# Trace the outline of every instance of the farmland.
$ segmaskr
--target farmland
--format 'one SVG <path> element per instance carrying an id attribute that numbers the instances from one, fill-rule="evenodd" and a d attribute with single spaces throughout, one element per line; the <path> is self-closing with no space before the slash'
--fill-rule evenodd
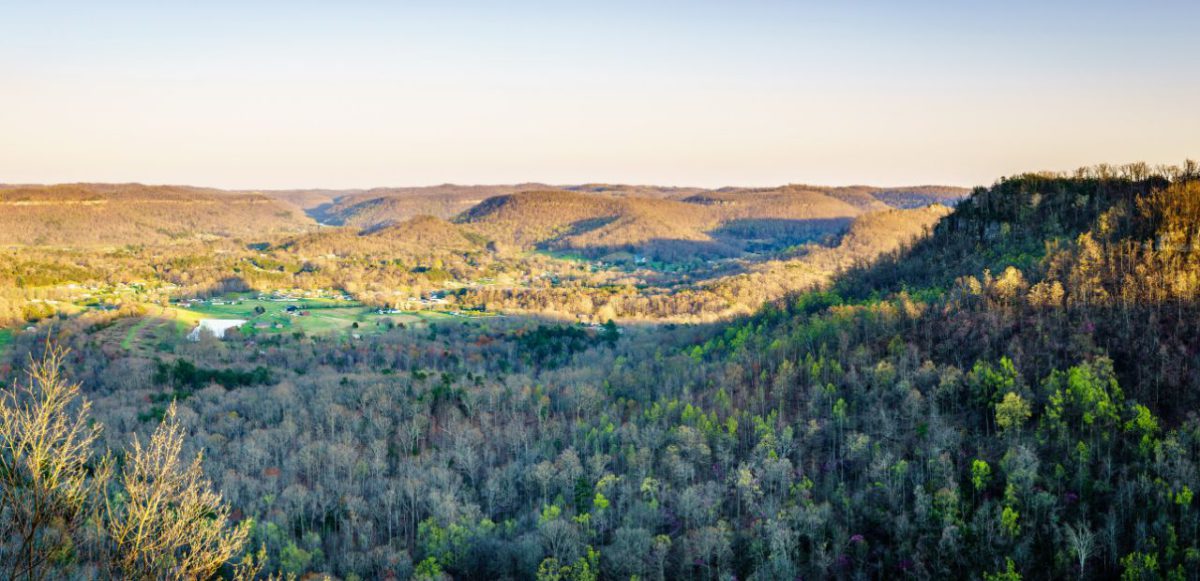
<path id="1" fill-rule="evenodd" d="M 485 313 L 455 314 L 438 311 L 410 311 L 382 313 L 359 302 L 324 298 L 307 298 L 283 300 L 258 297 L 250 293 L 234 293 L 217 298 L 203 301 L 177 303 L 170 306 L 148 306 L 147 315 L 176 320 L 181 335 L 193 329 L 202 319 L 243 319 L 249 322 L 239 330 L 245 336 L 269 335 L 283 333 L 303 333 L 308 335 L 353 334 L 362 335 L 378 333 L 399 325 L 420 325 L 428 321 L 452 321 L 467 317 L 494 316 Z M 136 325 L 130 331 L 131 338 L 140 328 Z M 128 347 L 129 340 L 122 346 Z"/>
<path id="2" fill-rule="evenodd" d="M 245 338 L 286 334 L 291 335 L 360 337 L 379 334 L 396 327 L 420 327 L 431 322 L 453 323 L 470 319 L 498 317 L 497 313 L 478 311 L 418 310 L 382 310 L 354 300 L 324 297 L 281 298 L 240 291 L 206 299 L 174 299 L 166 304 L 140 300 L 126 301 L 121 309 L 109 303 L 79 300 L 57 302 L 56 307 L 62 320 L 72 320 L 80 316 L 107 315 L 109 322 L 93 326 L 91 331 L 102 343 L 129 353 L 152 358 L 168 349 L 168 345 L 184 338 L 206 319 L 230 320 L 235 319 L 248 321 L 235 331 Z M 8 328 L 0 330 L 0 357 L 11 349 L 16 336 L 34 332 Z"/>

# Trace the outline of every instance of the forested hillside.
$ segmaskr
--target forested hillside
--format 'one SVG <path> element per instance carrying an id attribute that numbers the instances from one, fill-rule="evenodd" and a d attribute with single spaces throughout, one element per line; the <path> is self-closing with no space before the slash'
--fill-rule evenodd
<path id="1" fill-rule="evenodd" d="M 313 226 L 313 222 L 298 210 L 261 195 L 228 193 L 218 190 L 177 186 L 145 186 L 138 184 L 66 184 L 53 186 L 0 186 L 0 244 L 76 246 L 147 244 L 199 240 L 220 237 L 242 237 L 259 238 L 302 231 Z"/>
<path id="2" fill-rule="evenodd" d="M 324 254 L 334 254 L 346 257 L 358 255 L 394 255 L 398 257 L 407 257 L 440 253 L 449 254 L 483 250 L 482 239 L 473 240 L 458 226 L 433 216 L 423 215 L 373 230 L 358 232 L 348 229 L 327 229 L 288 240 L 281 246 L 289 250 L 312 256 Z"/>
<path id="3" fill-rule="evenodd" d="M 202 451 L 204 470 L 252 548 L 265 547 L 264 572 L 327 574 L 337 578 L 744 579 L 847 578 L 1195 578 L 1200 570 L 1200 515 L 1193 495 L 1200 486 L 1200 335 L 1200 172 L 1192 162 L 1181 168 L 1097 167 L 1070 174 L 1023 174 L 977 190 L 954 209 L 891 210 L 859 219 L 834 247 L 803 254 L 839 269 L 834 280 L 769 303 L 750 316 L 717 324 L 584 326 L 525 316 L 428 320 L 375 318 L 340 336 L 300 332 L 181 340 L 162 324 L 142 348 L 117 348 L 111 339 L 140 329 L 120 312 L 88 313 L 56 324 L 51 339 L 73 350 L 65 365 L 92 403 L 91 416 L 104 427 L 97 446 L 125 451 L 133 435 L 152 432 L 176 401 L 186 457 Z M 5 377 L 13 377 L 28 353 L 41 353 L 45 338 L 22 332 L 11 339 Z M 442 236 L 452 224 L 423 219 L 405 227 Z M 904 246 L 879 234 L 922 221 Z M 86 550 L 63 567 L 88 568 Z"/>
<path id="4" fill-rule="evenodd" d="M 326 224 L 349 226 L 359 229 L 373 229 L 423 215 L 429 215 L 448 220 L 466 211 L 489 197 L 527 191 L 548 189 L 543 184 L 522 184 L 498 186 L 462 186 L 448 184 L 440 186 L 405 188 L 377 188 L 360 191 L 352 191 L 334 195 L 327 200 L 309 196 L 302 199 L 310 215 Z M 286 199 L 298 199 L 297 192 L 273 192 L 269 194 Z"/>
<path id="5" fill-rule="evenodd" d="M 814 188 L 788 186 L 773 189 L 704 191 L 684 196 L 656 197 L 611 196 L 560 190 L 524 192 L 490 198 L 460 216 L 458 221 L 488 239 L 519 248 L 542 248 L 581 252 L 598 258 L 626 251 L 669 262 L 694 258 L 727 258 L 754 251 L 773 250 L 817 240 L 842 231 L 858 216 L 892 208 L 872 195 L 871 189 L 844 188 L 829 192 Z"/>
<path id="6" fill-rule="evenodd" d="M 741 207 L 742 217 L 823 218 L 819 205 L 830 205 L 829 197 L 846 202 L 864 212 L 892 208 L 914 208 L 937 203 L 952 204 L 968 193 L 966 189 L 946 186 L 919 186 L 903 188 L 798 186 L 794 185 L 777 188 L 724 188 L 713 190 L 700 188 L 602 184 L 556 186 L 534 183 L 510 185 L 480 186 L 445 185 L 408 188 L 376 188 L 368 190 L 292 190 L 268 191 L 263 194 L 303 209 L 320 222 L 332 225 L 350 226 L 360 230 L 396 223 L 421 215 L 429 215 L 448 220 L 464 214 L 488 198 L 531 192 L 576 192 L 594 198 L 623 198 L 635 204 L 655 200 L 672 200 L 711 205 L 737 204 Z M 591 213 L 579 219 L 598 219 L 612 216 L 612 206 L 598 201 Z M 748 208 L 758 209 L 755 216 L 745 215 Z M 834 215 L 844 217 L 843 208 Z"/>
<path id="7" fill-rule="evenodd" d="M 836 237 L 827 245 L 811 244 L 795 248 L 765 260 L 746 263 L 720 275 L 688 285 L 636 288 L 627 284 L 602 288 L 605 292 L 584 294 L 571 284 L 529 288 L 507 288 L 492 286 L 468 289 L 460 293 L 460 300 L 467 305 L 485 305 L 506 310 L 534 312 L 579 312 L 596 313 L 599 319 L 667 321 L 679 320 L 690 321 L 718 319 L 754 313 L 763 305 L 797 292 L 819 288 L 839 272 L 861 263 L 869 263 L 882 254 L 894 251 L 928 232 L 950 209 L 936 205 L 912 210 L 890 210 L 866 214 L 855 219 L 840 237 Z"/>
<path id="8" fill-rule="evenodd" d="M 825 473 L 812 487 L 838 532 L 824 540 L 844 552 L 830 563 L 859 568 L 854 546 L 869 547 L 876 576 L 907 572 L 940 577 L 1012 572 L 1032 578 L 1104 576 L 1193 578 L 1197 570 L 1196 518 L 1191 496 L 1199 482 L 1196 404 L 1200 386 L 1200 344 L 1194 331 L 1200 318 L 1196 233 L 1200 220 L 1200 185 L 1194 165 L 1180 171 L 1151 176 L 1144 166 L 1100 167 L 1070 176 L 1024 175 L 976 192 L 924 240 L 888 260 L 848 273 L 827 293 L 804 296 L 724 334 L 693 353 L 699 358 L 737 361 L 735 408 L 759 406 L 762 414 L 803 409 L 775 427 L 775 433 L 808 422 L 809 435 L 825 435 L 825 446 L 810 449 L 809 472 Z"/>

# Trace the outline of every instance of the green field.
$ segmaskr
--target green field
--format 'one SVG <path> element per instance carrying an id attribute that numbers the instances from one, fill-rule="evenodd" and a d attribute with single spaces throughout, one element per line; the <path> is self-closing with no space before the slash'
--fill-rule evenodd
<path id="1" fill-rule="evenodd" d="M 166 308 L 152 307 L 180 321 L 181 332 L 186 333 L 203 318 L 246 319 L 249 323 L 241 329 L 247 335 L 289 333 L 302 331 L 307 334 L 318 335 L 353 333 L 366 334 L 387 331 L 387 321 L 397 324 L 412 324 L 427 321 L 446 321 L 495 316 L 491 313 L 470 312 L 458 314 L 435 311 L 409 311 L 393 314 L 378 314 L 375 308 L 366 306 L 359 302 L 309 298 L 292 301 L 260 300 L 247 293 L 221 297 L 222 304 L 201 303 L 188 307 L 179 305 Z M 287 307 L 295 307 L 296 313 L 289 312 Z"/>
<path id="2" fill-rule="evenodd" d="M 222 305 L 209 302 L 191 304 L 175 303 L 168 306 L 144 303 L 142 316 L 118 326 L 109 336 L 109 340 L 117 342 L 127 351 L 139 351 L 150 354 L 165 340 L 172 336 L 180 338 L 188 334 L 204 319 L 244 319 L 249 322 L 240 329 L 244 336 L 302 333 L 309 335 L 367 335 L 386 332 L 393 325 L 419 325 L 426 322 L 448 322 L 479 318 L 496 317 L 495 313 L 469 311 L 458 313 L 424 310 L 380 315 L 376 309 L 358 302 L 318 298 L 309 298 L 292 301 L 259 300 L 251 293 L 237 293 L 218 298 Z M 0 354 L 11 342 L 12 330 L 0 330 Z M 287 307 L 294 307 L 294 312 L 289 312 Z"/>
<path id="3" fill-rule="evenodd" d="M 298 309 L 305 310 L 357 308 L 361 310 L 365 307 L 360 303 L 327 299 L 304 299 L 288 302 L 256 299 L 246 295 L 229 295 L 221 299 L 227 304 L 216 305 L 209 303 L 202 303 L 182 310 L 202 315 L 206 318 L 241 318 L 248 319 L 258 316 L 255 309 L 260 307 L 266 312 L 263 314 L 284 313 L 288 306 L 294 306 Z M 230 302 L 236 302 L 236 304 L 228 304 Z"/>
<path id="4" fill-rule="evenodd" d="M 10 329 L 0 329 L 0 355 L 5 353 L 12 342 L 14 332 Z"/>
<path id="5" fill-rule="evenodd" d="M 141 318 L 137 323 L 130 327 L 121 343 L 121 347 L 126 350 L 130 350 L 138 334 L 146 325 L 151 319 L 149 318 Z"/>

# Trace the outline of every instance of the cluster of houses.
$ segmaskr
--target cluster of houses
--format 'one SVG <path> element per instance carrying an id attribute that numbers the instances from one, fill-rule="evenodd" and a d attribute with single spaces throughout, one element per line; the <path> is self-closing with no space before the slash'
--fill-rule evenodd
<path id="1" fill-rule="evenodd" d="M 294 290 L 290 291 L 283 291 L 277 290 L 269 293 L 261 293 L 255 296 L 255 300 L 274 302 L 298 302 L 305 299 L 324 299 L 350 302 L 355 299 L 344 292 L 323 290 L 305 291 Z M 218 297 L 208 299 L 196 298 L 185 298 L 178 301 L 183 308 L 190 308 L 197 305 L 211 305 L 215 306 L 226 305 L 235 305 L 243 303 L 243 299 L 230 299 Z"/>
<path id="2" fill-rule="evenodd" d="M 259 300 L 277 302 L 295 302 L 304 299 L 325 299 L 343 301 L 349 302 L 355 300 L 348 294 L 341 291 L 334 291 L 322 289 L 302 291 L 297 289 L 287 291 L 276 290 L 269 293 L 259 294 L 256 298 Z"/>
<path id="3" fill-rule="evenodd" d="M 236 305 L 241 303 L 242 301 L 234 299 L 230 300 L 226 300 L 221 298 L 204 299 L 196 298 L 186 298 L 184 299 L 179 299 L 178 304 L 183 308 L 191 308 L 195 306 L 208 304 L 207 305 L 219 306 L 222 305 Z"/>
<path id="4" fill-rule="evenodd" d="M 285 309 L 285 313 L 291 316 L 297 317 L 302 316 L 309 316 L 309 311 L 300 308 L 295 305 L 288 305 Z"/>
<path id="5" fill-rule="evenodd" d="M 434 294 L 427 298 L 414 298 L 410 297 L 404 301 L 409 304 L 416 303 L 423 307 L 433 307 L 447 304 L 447 300 L 442 295 Z"/>
<path id="6" fill-rule="evenodd" d="M 104 310 L 115 310 L 123 297 L 134 297 L 138 300 L 148 300 L 153 301 L 159 293 L 169 293 L 178 288 L 176 284 L 139 281 L 108 284 L 91 284 L 69 283 L 59 288 L 69 291 L 65 296 L 60 296 L 63 300 L 75 303 L 85 307 Z"/>
<path id="7" fill-rule="evenodd" d="M 434 308 L 449 304 L 443 292 L 433 292 L 427 297 L 406 297 L 398 302 L 405 308 L 399 308 L 379 309 L 375 312 L 382 315 L 391 314 L 400 314 L 409 311 Z"/>

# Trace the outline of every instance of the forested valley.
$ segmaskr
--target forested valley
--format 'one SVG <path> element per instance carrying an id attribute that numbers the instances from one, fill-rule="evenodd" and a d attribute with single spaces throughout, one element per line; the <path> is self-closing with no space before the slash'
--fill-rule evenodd
<path id="1" fill-rule="evenodd" d="M 717 221 L 696 231 L 736 253 L 689 263 L 665 250 L 631 252 L 632 266 L 568 245 L 569 239 L 616 225 L 662 226 L 643 206 L 605 199 L 605 221 L 581 210 L 570 225 L 467 227 L 478 218 L 405 220 L 362 231 L 302 229 L 248 250 L 243 239 L 104 248 L 21 246 L 0 257 L 10 320 L 23 326 L 0 343 L 2 513 L 1 575 L 14 578 L 257 577 L 356 579 L 1051 579 L 1068 578 L 1197 579 L 1200 574 L 1200 415 L 1200 168 L 1190 161 L 1181 167 L 1111 166 L 1006 177 L 949 207 L 915 204 L 875 207 L 816 237 L 807 232 L 749 262 L 749 242 L 771 238 L 769 217 L 756 213 L 755 233 L 722 242 Z M 164 313 L 183 296 L 198 300 L 232 292 L 266 292 L 273 284 L 344 291 L 373 311 L 331 334 L 276 323 L 190 341 Z M 102 279 L 128 286 L 130 275 L 151 282 L 109 308 L 66 310 L 67 281 Z M 390 290 L 404 286 L 401 298 L 436 296 L 455 316 L 407 317 Z M 512 289 L 440 283 L 481 278 L 524 279 Z M 323 312 L 306 306 L 279 315 L 300 322 Z M 596 205 L 571 196 L 572 208 Z"/>
<path id="2" fill-rule="evenodd" d="M 704 190 L 623 186 L 493 186 L 392 189 L 337 193 L 321 191 L 239 192 L 188 187 L 129 184 L 70 184 L 55 186 L 0 186 L 0 327 L 79 313 L 80 307 L 135 311 L 189 297 L 213 298 L 240 291 L 346 294 L 367 305 L 390 310 L 414 310 L 434 299 L 449 309 L 498 310 L 599 324 L 609 320 L 701 323 L 754 313 L 765 302 L 826 282 L 837 270 L 899 247 L 935 223 L 966 190 L 930 185 L 896 189 L 787 186 L 777 188 Z"/>

